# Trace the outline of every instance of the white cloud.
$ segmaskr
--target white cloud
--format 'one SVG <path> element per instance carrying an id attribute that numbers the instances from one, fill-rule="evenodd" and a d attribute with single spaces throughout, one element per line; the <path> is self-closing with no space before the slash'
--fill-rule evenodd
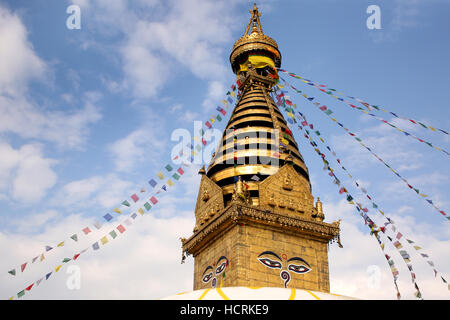
<path id="1" fill-rule="evenodd" d="M 27 30 L 17 15 L 13 14 L 6 9 L 0 6 L 0 37 L 2 40 L 0 43 L 0 94 L 5 95 L 14 96 L 22 94 L 25 90 L 27 83 L 33 79 L 39 79 L 43 77 L 47 68 L 45 62 L 35 54 L 32 44 L 27 40 Z"/>
<path id="2" fill-rule="evenodd" d="M 105 176 L 95 176 L 70 182 L 65 185 L 58 190 L 52 202 L 53 205 L 65 208 L 71 208 L 71 211 L 101 206 L 101 207 L 111 209 L 119 205 L 123 200 L 124 195 L 137 190 L 133 190 L 133 184 L 129 181 L 121 179 L 116 174 L 109 174 Z"/>
<path id="3" fill-rule="evenodd" d="M 90 20 L 96 30 L 110 34 L 121 34 L 125 39 L 115 46 L 122 59 L 123 65 L 124 78 L 121 84 L 116 84 L 112 87 L 128 88 L 134 97 L 139 98 L 155 97 L 160 89 L 172 78 L 177 76 L 181 70 L 186 69 L 199 78 L 214 81 L 224 77 L 228 68 L 223 62 L 223 45 L 228 43 L 231 39 L 231 31 L 235 18 L 231 13 L 230 7 L 236 4 L 223 1 L 217 1 L 213 2 L 194 0 L 173 1 L 163 4 L 157 1 L 141 1 L 137 7 L 133 1 L 134 9 L 130 9 L 130 1 L 116 1 L 113 5 L 108 1 L 99 0 L 89 3 L 89 10 L 84 10 L 95 18 Z M 149 7 L 156 7 L 155 12 L 144 16 L 141 11 L 142 6 Z M 73 2 L 82 5 L 88 5 L 77 1 Z M 165 14 L 156 14 L 163 11 Z"/>
<path id="4" fill-rule="evenodd" d="M 31 101 L 28 95 L 28 84 L 33 80 L 44 81 L 45 75 L 49 72 L 46 64 L 34 51 L 32 44 L 28 41 L 26 28 L 18 16 L 0 6 L 0 36 L 2 40 L 0 44 L 0 115 L 0 133 L 13 133 L 23 138 L 41 139 L 54 142 L 60 147 L 70 148 L 79 147 L 85 140 L 88 133 L 87 126 L 99 120 L 101 116 L 99 110 L 93 103 L 97 101 L 92 98 L 92 94 L 86 94 L 84 98 L 84 105 L 82 109 L 69 112 L 48 109 L 37 105 Z M 68 75 L 76 84 L 79 80 L 79 75 L 73 71 Z"/>
<path id="5" fill-rule="evenodd" d="M 57 162 L 56 160 L 42 157 L 42 146 L 35 144 L 28 144 L 24 145 L 18 149 L 15 149 L 5 142 L 0 142 L 0 175 L 0 189 L 7 197 L 11 197 L 16 200 L 25 203 L 34 203 L 42 199 L 48 190 L 54 186 L 57 180 L 57 176 L 52 168 Z"/>

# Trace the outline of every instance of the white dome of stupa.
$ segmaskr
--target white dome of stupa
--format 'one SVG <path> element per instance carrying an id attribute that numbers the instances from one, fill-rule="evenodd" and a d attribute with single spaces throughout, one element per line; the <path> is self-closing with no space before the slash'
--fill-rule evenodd
<path id="1" fill-rule="evenodd" d="M 356 300 L 356 298 L 330 293 L 291 288 L 263 287 L 219 287 L 217 288 L 211 288 L 179 293 L 174 295 L 163 298 L 160 300 Z"/>

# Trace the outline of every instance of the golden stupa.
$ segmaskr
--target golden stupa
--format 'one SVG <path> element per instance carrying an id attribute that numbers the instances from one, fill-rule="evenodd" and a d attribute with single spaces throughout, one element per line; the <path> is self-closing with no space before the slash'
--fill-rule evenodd
<path id="1" fill-rule="evenodd" d="M 263 33 L 258 9 L 255 3 L 245 34 L 234 44 L 230 59 L 232 70 L 237 76 L 237 83 L 239 91 L 238 100 L 219 144 L 209 166 L 200 170 L 201 180 L 195 210 L 196 221 L 191 237 L 182 239 L 183 260 L 190 255 L 194 257 L 194 280 L 192 293 L 169 298 L 190 299 L 204 298 L 208 290 L 215 289 L 217 298 L 223 297 L 225 291 L 238 297 L 249 288 L 261 288 L 257 297 L 264 291 L 267 299 L 273 299 L 274 292 L 286 292 L 286 298 L 292 297 L 292 293 L 298 290 L 297 298 L 304 297 L 303 292 L 310 297 L 338 297 L 329 293 L 328 243 L 339 239 L 339 222 L 326 223 L 320 200 L 314 203 L 308 171 L 296 142 L 282 114 L 270 95 L 277 78 L 277 68 L 281 66 L 281 55 L 276 42 Z"/>

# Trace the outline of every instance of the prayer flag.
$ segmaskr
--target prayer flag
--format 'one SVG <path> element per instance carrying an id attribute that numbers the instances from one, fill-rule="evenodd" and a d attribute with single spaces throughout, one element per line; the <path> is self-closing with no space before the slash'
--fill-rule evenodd
<path id="1" fill-rule="evenodd" d="M 108 222 L 112 219 L 113 219 L 113 216 L 108 213 L 107 214 L 103 216 L 105 220 L 109 221 Z"/>
<path id="2" fill-rule="evenodd" d="M 144 205 L 145 208 L 148 212 L 151 208 L 151 206 L 147 201 Z M 142 212 L 141 214 L 143 214 Z"/>
<path id="3" fill-rule="evenodd" d="M 79 241 L 78 240 L 77 234 L 75 234 L 70 237 L 70 238 L 75 241 Z"/>
<path id="4" fill-rule="evenodd" d="M 101 238 L 101 243 L 104 245 L 109 242 L 108 241 L 108 240 L 106 236 L 105 236 Z"/>
<path id="5" fill-rule="evenodd" d="M 174 170 L 173 169 L 169 164 L 165 166 L 165 169 L 170 172 L 170 171 Z"/>
<path id="6" fill-rule="evenodd" d="M 52 273 L 52 272 L 48 273 L 46 276 L 46 280 L 48 280 Z"/>
<path id="7" fill-rule="evenodd" d="M 136 202 L 139 200 L 139 199 L 137 195 L 135 194 L 134 193 L 131 197 L 135 203 Z"/>
<path id="8" fill-rule="evenodd" d="M 20 298 L 25 295 L 25 290 L 20 291 L 17 295 L 19 299 Z"/>
<path id="9" fill-rule="evenodd" d="M 138 211 L 141 215 L 144 215 L 145 212 L 144 211 L 142 208 L 139 208 Z"/>
<path id="10" fill-rule="evenodd" d="M 69 262 L 70 261 L 72 260 L 69 258 L 64 258 L 62 262 L 65 263 Z"/>
<path id="11" fill-rule="evenodd" d="M 125 199 L 122 203 L 122 205 L 129 207 L 130 207 L 130 203 L 126 200 Z"/>
<path id="12" fill-rule="evenodd" d="M 112 210 L 115 212 L 121 214 L 122 213 L 120 209 L 116 208 Z"/>
<path id="13" fill-rule="evenodd" d="M 153 195 L 150 199 L 151 202 L 155 205 L 158 201 Z"/>
<path id="14" fill-rule="evenodd" d="M 159 172 L 157 175 L 161 180 L 164 179 L 164 176 L 162 172 Z"/>
<path id="15" fill-rule="evenodd" d="M 16 273 L 15 269 L 13 269 L 7 272 L 14 276 L 16 275 Z"/>
<path id="16" fill-rule="evenodd" d="M 92 247 L 94 250 L 98 250 L 99 249 L 99 245 L 98 242 L 95 242 L 92 246 Z"/>
<path id="17" fill-rule="evenodd" d="M 94 226 L 98 229 L 99 229 L 103 226 L 97 221 L 95 223 L 94 221 Z"/>
<path id="18" fill-rule="evenodd" d="M 119 232 L 123 233 L 123 231 L 124 233 L 126 229 L 125 228 L 121 223 L 117 228 Z"/>
<path id="19" fill-rule="evenodd" d="M 30 291 L 34 284 L 35 283 L 32 284 L 25 289 L 28 291 Z"/>
<path id="20" fill-rule="evenodd" d="M 170 178 L 167 182 L 167 183 L 169 186 L 173 186 L 174 184 L 174 183 Z"/>
<path id="21" fill-rule="evenodd" d="M 25 263 L 21 265 L 21 271 L 23 272 L 25 270 L 27 263 Z"/>
<path id="22" fill-rule="evenodd" d="M 117 236 L 116 232 L 114 230 L 109 233 L 114 240 Z"/>
<path id="23" fill-rule="evenodd" d="M 53 249 L 53 248 L 49 246 L 45 246 L 47 247 L 45 248 L 47 252 Z"/>
<path id="24" fill-rule="evenodd" d="M 174 173 L 172 177 L 176 180 L 179 180 L 180 176 L 176 173 Z"/>
<path id="25" fill-rule="evenodd" d="M 61 242 L 57 245 L 57 247 L 61 247 L 64 246 L 64 242 L 65 241 Z"/>
<path id="26" fill-rule="evenodd" d="M 150 185 L 154 188 L 157 184 L 157 182 L 153 179 L 152 178 L 149 182 Z"/>

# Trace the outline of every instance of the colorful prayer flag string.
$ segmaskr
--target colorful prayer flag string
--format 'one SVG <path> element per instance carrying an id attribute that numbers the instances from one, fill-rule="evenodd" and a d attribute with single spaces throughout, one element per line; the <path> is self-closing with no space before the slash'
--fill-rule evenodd
<path id="1" fill-rule="evenodd" d="M 406 184 L 409 188 L 413 190 L 425 200 L 429 204 L 434 208 L 450 222 L 450 217 L 444 211 L 434 204 L 432 200 L 427 197 L 429 196 L 423 193 L 417 188 L 412 185 L 396 171 L 381 158 L 368 147 L 363 143 L 362 139 L 357 136 L 357 135 L 353 133 L 334 117 L 330 115 L 334 112 L 326 106 L 317 101 L 313 103 L 314 97 L 309 97 L 305 93 L 301 94 L 306 100 L 312 103 L 320 110 L 329 117 L 332 121 L 336 123 L 342 128 L 352 137 L 382 163 Z M 286 81 L 285 80 L 286 85 L 292 88 L 297 91 L 295 88 Z M 277 95 L 277 99 L 278 97 L 281 95 Z"/>
<path id="2" fill-rule="evenodd" d="M 382 242 L 378 233 L 377 226 L 369 216 L 367 213 L 369 210 L 365 208 L 360 204 L 354 201 L 354 199 L 336 175 L 326 159 L 325 155 L 321 152 L 314 140 L 305 132 L 304 137 L 308 140 L 315 151 L 320 157 L 324 163 L 326 168 L 329 172 L 329 176 L 333 177 L 337 183 L 335 183 L 338 187 L 342 186 L 339 190 L 339 194 L 345 194 L 347 200 L 350 204 L 354 205 L 357 210 L 364 219 L 365 223 L 371 231 L 371 235 L 375 236 L 387 260 L 394 278 L 394 282 L 397 292 L 397 296 L 399 300 L 400 296 L 400 293 L 398 289 L 397 282 L 399 272 L 395 266 L 394 261 L 388 254 L 384 253 L 385 249 L 385 244 Z M 415 274 L 410 270 L 412 280 L 416 289 L 415 296 L 420 299 L 422 297 L 418 286 L 415 280 Z M 407 265 L 409 269 L 410 267 L 409 260 L 400 252 L 399 252 Z M 303 131 L 303 127 L 299 126 L 297 127 Z M 388 237 L 388 238 L 392 243 L 392 239 Z M 397 250 L 399 249 L 394 245 Z"/>
<path id="3" fill-rule="evenodd" d="M 392 112 L 385 109 L 381 107 L 375 105 L 371 105 L 368 103 L 358 98 L 350 96 L 346 96 L 346 97 L 357 101 L 363 105 L 371 111 L 371 108 L 383 112 L 388 113 L 397 118 L 408 121 L 414 124 L 430 130 L 435 132 L 439 131 L 447 135 L 450 135 L 447 131 L 428 125 L 428 126 L 418 121 L 402 116 L 397 113 Z M 277 69 L 280 71 L 302 81 L 303 82 L 309 85 L 315 86 L 317 88 L 321 91 L 329 95 L 333 96 L 336 100 L 344 101 L 343 99 L 333 94 L 334 93 L 341 94 L 339 95 L 345 96 L 345 95 L 335 89 L 329 88 L 328 87 L 328 91 L 323 88 L 327 88 L 327 86 L 322 84 L 318 84 L 314 82 L 303 77 L 299 76 L 294 73 L 281 69 Z"/>
<path id="4" fill-rule="evenodd" d="M 384 226 L 379 228 L 377 232 L 382 231 L 380 232 L 386 233 L 386 226 L 390 223 L 392 231 L 395 235 L 396 241 L 401 248 L 403 246 L 400 240 L 403 236 L 403 234 L 399 232 L 395 226 L 394 221 L 387 216 L 385 214 L 379 207 L 379 205 L 374 202 L 374 198 L 368 192 L 365 188 L 363 188 L 343 165 L 341 160 L 337 157 L 337 153 L 331 148 L 326 143 L 320 132 L 317 127 L 306 119 L 305 115 L 298 111 L 299 115 L 298 118 L 301 122 L 301 124 L 304 128 L 305 132 L 309 135 L 310 134 L 307 127 L 313 128 L 315 129 L 314 133 L 318 136 L 320 141 L 325 145 L 327 149 L 335 158 L 341 169 L 345 171 L 349 177 L 362 192 L 367 198 L 371 203 L 373 208 L 377 210 L 387 221 Z M 415 279 L 412 266 L 409 261 L 409 255 L 406 250 L 402 250 L 401 255 L 407 265 L 408 269 L 410 270 L 412 279 Z M 430 260 L 432 259 L 426 260 L 430 257 L 426 254 L 419 252 L 420 255 L 434 271 L 435 277 L 437 276 L 438 272 L 434 265 L 433 261 Z M 441 276 L 441 279 L 446 286 L 450 291 L 450 286 L 447 282 L 445 278 Z M 412 246 L 416 251 L 420 251 L 421 247 L 417 245 Z M 415 243 L 411 239 L 406 239 L 409 244 Z M 340 190 L 340 194 L 341 193 L 346 190 L 343 186 Z M 300 126 L 301 125 L 297 126 L 301 129 Z"/>
<path id="5" fill-rule="evenodd" d="M 354 199 L 344 186 L 344 191 L 339 194 L 345 194 L 345 197 L 348 203 L 354 205 L 368 227 L 371 231 L 371 235 L 375 237 L 389 265 L 393 278 L 394 283 L 397 293 L 397 298 L 400 299 L 401 295 L 397 283 L 399 272 L 395 265 L 394 261 L 389 255 L 385 253 L 385 245 L 382 241 L 378 232 L 374 232 L 377 227 L 376 225 L 370 218 L 353 200 Z M 337 177 L 334 173 L 334 170 L 329 166 L 327 161 L 324 155 L 319 150 L 315 144 L 310 139 L 310 143 L 316 152 L 322 159 L 323 162 L 325 163 L 330 176 L 340 183 L 338 185 L 342 185 Z M 311 139 L 306 133 L 304 138 Z"/>
<path id="6" fill-rule="evenodd" d="M 418 137 L 415 135 L 400 128 L 396 126 L 390 122 L 367 111 L 363 108 L 357 106 L 353 104 L 342 98 L 340 98 L 334 95 L 331 95 L 340 101 L 345 103 L 348 105 L 353 109 L 359 110 L 360 111 L 367 115 L 372 117 L 393 128 L 401 132 L 405 135 L 408 136 L 433 148 L 448 155 L 450 155 L 450 153 L 447 151 L 441 148 L 434 145 L 430 142 Z M 317 88 L 321 91 L 325 92 L 326 91 L 313 83 L 307 83 Z M 285 82 L 284 78 L 280 77 L 280 79 L 284 82 Z"/>
<path id="7" fill-rule="evenodd" d="M 153 189 L 148 190 L 144 187 L 140 188 L 140 193 L 138 192 L 133 193 L 130 197 L 131 201 L 127 199 L 122 201 L 120 206 L 114 208 L 112 211 L 120 215 L 126 210 L 130 210 L 135 207 L 140 200 L 144 198 L 144 194 L 151 194 L 154 189 L 159 183 L 153 178 L 147 181 L 152 188 Z M 171 176 L 166 182 L 155 194 L 159 194 L 162 190 L 167 191 L 166 183 L 170 188 L 175 184 L 172 179 L 178 180 L 180 176 L 180 172 L 172 173 L 173 169 L 171 165 L 167 164 L 162 171 L 158 172 L 156 176 L 158 177 L 160 181 L 165 180 L 166 176 L 164 175 L 164 171 Z M 236 85 L 231 86 L 232 91 L 227 92 L 226 96 L 228 96 L 227 100 L 221 100 L 226 109 L 230 108 L 228 104 L 234 102 L 233 98 L 236 97 Z M 32 263 L 36 262 L 40 256 L 39 262 L 41 262 L 46 259 L 44 254 L 46 254 L 55 247 L 47 246 L 46 246 L 45 251 L 31 259 Z M 209 143 L 203 137 L 205 131 L 201 128 L 200 133 L 202 137 L 201 144 L 197 144 L 195 147 L 201 149 Z M 108 213 L 101 217 L 107 222 L 109 222 L 115 218 L 109 213 Z M 87 226 L 81 230 L 83 235 L 87 235 L 93 231 Z M 29 264 L 25 261 L 18 269 L 23 273 Z M 17 274 L 16 267 L 6 272 L 15 277 Z M 77 242 L 78 240 L 78 234 L 76 233 L 67 238 Z M 95 220 L 94 225 L 95 229 L 102 229 L 102 224 Z M 221 115 L 226 115 L 226 110 L 218 106 L 217 109 Z M 57 247 L 63 247 L 66 240 L 65 240 L 58 243 Z M 211 118 L 220 121 L 223 119 L 218 115 Z M 151 208 L 150 204 L 147 202 L 142 206 L 145 208 Z M 179 154 L 174 159 L 184 154 L 182 149 Z M 193 149 L 191 155 L 191 163 L 192 161 L 192 155 L 196 155 Z M 212 125 L 205 125 L 211 130 Z M 142 207 L 138 209 L 138 213 L 143 210 Z M 195 146 L 190 146 L 192 150 Z M 184 173 L 181 168 L 179 169 Z"/>

